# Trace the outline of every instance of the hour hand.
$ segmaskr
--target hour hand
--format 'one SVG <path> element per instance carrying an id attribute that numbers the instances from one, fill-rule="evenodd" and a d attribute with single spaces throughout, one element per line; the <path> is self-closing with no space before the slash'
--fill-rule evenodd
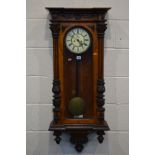
<path id="1" fill-rule="evenodd" d="M 81 42 L 78 38 L 77 41 L 79 42 L 80 46 L 83 45 L 82 40 Z"/>

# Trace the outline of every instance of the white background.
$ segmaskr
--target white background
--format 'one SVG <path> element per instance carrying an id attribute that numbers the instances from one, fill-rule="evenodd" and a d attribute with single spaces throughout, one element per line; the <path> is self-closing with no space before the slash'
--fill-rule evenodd
<path id="1" fill-rule="evenodd" d="M 26 119 L 25 115 L 26 107 L 25 105 L 26 101 L 26 89 L 25 85 L 26 61 L 25 62 L 26 55 L 25 48 L 26 44 L 25 40 L 26 36 L 25 19 L 26 16 L 25 11 L 25 5 L 24 1 L 18 0 L 8 2 L 8 1 L 1 3 L 1 14 L 0 12 L 1 20 L 1 30 L 0 34 L 1 40 L 1 50 L 0 69 L 1 73 L 0 80 L 1 95 L 0 110 L 0 118 L 1 126 L 0 139 L 1 145 L 0 154 L 12 155 L 23 155 L 27 153 L 24 152 L 26 143 L 25 138 L 26 125 L 25 121 Z M 143 155 L 150 154 L 155 154 L 154 147 L 154 110 L 154 88 L 155 84 L 154 69 L 155 64 L 154 61 L 154 30 L 155 26 L 153 21 L 154 17 L 153 15 L 154 5 L 151 1 L 144 2 L 140 1 L 133 1 L 132 7 L 130 7 L 130 55 L 130 125 L 130 153 L 134 155 L 140 154 Z"/>

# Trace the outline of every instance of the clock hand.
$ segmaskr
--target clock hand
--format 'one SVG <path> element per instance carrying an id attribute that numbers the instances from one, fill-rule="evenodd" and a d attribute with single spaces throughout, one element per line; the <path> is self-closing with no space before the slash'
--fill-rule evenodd
<path id="1" fill-rule="evenodd" d="M 84 44 L 78 39 L 76 40 L 79 42 L 80 46 Z"/>

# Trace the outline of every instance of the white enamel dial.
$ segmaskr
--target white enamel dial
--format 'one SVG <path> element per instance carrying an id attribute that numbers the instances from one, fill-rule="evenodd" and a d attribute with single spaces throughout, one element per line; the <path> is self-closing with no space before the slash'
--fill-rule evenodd
<path id="1" fill-rule="evenodd" d="M 90 47 L 91 41 L 89 33 L 84 29 L 82 28 L 76 27 L 78 28 L 74 28 L 69 31 L 66 36 L 65 41 L 66 46 L 70 52 L 77 54 L 80 54 L 85 52 Z"/>

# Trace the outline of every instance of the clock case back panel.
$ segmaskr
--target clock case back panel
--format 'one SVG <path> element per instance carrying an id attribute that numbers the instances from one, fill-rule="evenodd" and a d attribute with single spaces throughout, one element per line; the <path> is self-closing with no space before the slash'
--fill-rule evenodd
<path id="1" fill-rule="evenodd" d="M 50 28 L 52 32 L 53 37 L 54 71 L 53 89 L 52 90 L 54 94 L 53 104 L 54 106 L 53 113 L 54 111 L 54 118 L 50 125 L 49 130 L 54 132 L 56 142 L 60 143 L 62 132 L 68 132 L 71 136 L 70 142 L 76 145 L 75 146 L 76 150 L 80 152 L 83 148 L 83 144 L 88 141 L 87 134 L 94 131 L 98 134 L 98 140 L 101 144 L 103 140 L 104 131 L 110 130 L 107 123 L 104 118 L 104 114 L 105 108 L 103 107 L 105 103 L 104 98 L 105 87 L 104 86 L 103 66 L 104 62 L 103 60 L 104 56 L 104 33 L 106 29 L 106 23 L 105 16 L 107 12 L 110 8 L 75 9 L 69 8 L 47 8 L 49 11 L 51 16 L 51 20 Z M 83 53 L 81 60 L 78 65 L 79 80 L 74 80 L 78 78 L 76 78 L 77 72 L 75 72 L 76 68 L 76 64 L 75 55 L 66 50 L 64 40 L 66 32 L 70 29 L 77 26 L 87 29 L 87 31 L 91 33 L 92 39 L 92 45 L 87 52 Z M 79 95 L 83 97 L 86 103 L 86 108 L 83 119 L 77 119 L 72 118 L 67 109 L 68 105 L 68 101 L 74 96 L 72 91 L 76 88 L 77 90 L 77 84 L 79 87 Z M 72 61 L 68 61 L 68 57 L 72 59 Z"/>

